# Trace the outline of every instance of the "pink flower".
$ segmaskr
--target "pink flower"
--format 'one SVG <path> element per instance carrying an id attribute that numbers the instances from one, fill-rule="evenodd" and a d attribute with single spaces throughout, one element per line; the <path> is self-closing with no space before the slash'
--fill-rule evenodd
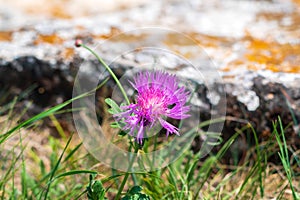
<path id="1" fill-rule="evenodd" d="M 191 116 L 187 113 L 190 109 L 190 107 L 185 105 L 187 101 L 189 94 L 184 87 L 179 87 L 176 76 L 163 71 L 155 71 L 153 72 L 143 72 L 138 74 L 134 79 L 134 83 L 131 83 L 134 88 L 137 92 L 136 103 L 125 106 L 120 106 L 123 112 L 113 115 L 117 120 L 126 123 L 122 130 L 130 130 L 129 133 L 131 136 L 135 136 L 137 141 L 142 144 L 146 127 L 152 128 L 158 122 L 166 131 L 167 136 L 170 134 L 174 134 L 179 135 L 179 129 L 164 119 L 167 117 L 177 119 L 183 119 Z"/>

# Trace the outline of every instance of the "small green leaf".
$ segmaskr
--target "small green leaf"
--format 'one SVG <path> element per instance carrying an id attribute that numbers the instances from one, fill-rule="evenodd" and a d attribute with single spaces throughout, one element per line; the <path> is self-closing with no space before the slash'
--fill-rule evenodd
<path id="1" fill-rule="evenodd" d="M 142 189 L 142 187 L 140 186 L 135 186 L 133 187 L 127 192 L 126 196 L 121 199 L 124 200 L 150 200 L 150 197 L 146 194 L 141 193 Z"/>
<path id="2" fill-rule="evenodd" d="M 106 199 L 105 196 L 105 190 L 103 186 L 101 181 L 99 180 L 93 180 L 93 176 L 91 174 L 90 176 L 90 182 L 88 186 L 87 187 L 87 194 L 88 200 L 102 200 Z"/>
<path id="3" fill-rule="evenodd" d="M 128 134 L 124 131 L 120 131 L 118 134 L 118 135 L 123 136 L 127 135 Z"/>
<path id="4" fill-rule="evenodd" d="M 108 112 L 111 114 L 116 114 L 122 112 L 122 111 L 118 105 L 115 101 L 109 98 L 106 98 L 105 101 L 111 108 L 108 109 Z"/>
<path id="5" fill-rule="evenodd" d="M 113 122 L 109 125 L 113 128 L 121 128 L 120 124 L 117 122 Z"/>
<path id="6" fill-rule="evenodd" d="M 135 186 L 131 188 L 128 193 L 133 195 L 136 194 L 140 193 L 142 191 L 142 187 L 140 186 Z"/>
<path id="7" fill-rule="evenodd" d="M 108 113 L 112 114 L 116 114 L 114 113 L 115 111 L 111 108 L 110 108 L 106 111 L 108 111 Z"/>
<path id="8" fill-rule="evenodd" d="M 44 160 L 40 160 L 40 167 L 41 173 L 44 177 L 46 174 L 46 170 L 45 165 L 43 161 Z"/>

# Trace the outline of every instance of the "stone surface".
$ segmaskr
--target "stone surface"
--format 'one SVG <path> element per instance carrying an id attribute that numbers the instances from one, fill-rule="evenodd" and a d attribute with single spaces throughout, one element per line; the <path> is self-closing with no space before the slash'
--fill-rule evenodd
<path id="1" fill-rule="evenodd" d="M 97 47 L 97 51 L 113 68 L 121 77 L 123 73 L 131 74 L 141 69 L 152 68 L 169 70 L 176 73 L 181 78 L 195 82 L 199 86 L 197 96 L 190 102 L 201 109 L 201 120 L 209 119 L 210 114 L 219 111 L 210 109 L 219 104 L 222 97 L 222 92 L 226 92 L 227 107 L 226 112 L 228 116 L 252 122 L 261 134 L 269 135 L 272 128 L 272 122 L 278 115 L 282 116 L 285 125 L 293 121 L 291 114 L 291 109 L 299 123 L 300 119 L 300 7 L 299 0 L 247 1 L 228 0 L 224 1 L 181 1 L 177 0 L 159 1 L 128 1 L 124 2 L 115 0 L 110 2 L 89 0 L 83 2 L 59 1 L 35 1 L 1 0 L 0 13 L 0 87 L 10 91 L 11 96 L 18 95 L 31 86 L 35 86 L 28 99 L 33 100 L 35 113 L 45 108 L 71 98 L 74 78 L 78 69 L 85 60 L 86 74 L 89 79 L 96 79 L 103 69 L 89 52 L 81 48 L 76 49 L 73 44 L 78 37 L 92 47 Z M 231 134 L 238 123 L 229 121 L 225 125 L 225 131 Z M 296 123 L 290 131 L 295 135 L 299 127 Z"/>

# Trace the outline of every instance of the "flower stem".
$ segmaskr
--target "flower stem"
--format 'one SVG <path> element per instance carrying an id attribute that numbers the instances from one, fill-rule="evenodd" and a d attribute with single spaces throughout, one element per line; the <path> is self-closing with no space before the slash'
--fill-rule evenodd
<path id="1" fill-rule="evenodd" d="M 151 169 L 154 170 L 154 166 L 156 161 L 155 158 L 156 160 L 156 155 L 157 151 L 156 153 L 157 148 L 157 144 L 158 134 L 159 133 L 155 134 L 154 140 L 153 155 L 152 160 L 152 164 Z"/>
<path id="2" fill-rule="evenodd" d="M 128 170 L 126 173 L 118 190 L 118 192 L 115 198 L 115 200 L 119 200 L 122 192 L 129 176 L 130 174 L 130 172 L 127 172 L 130 171 L 134 162 L 136 156 L 135 155 L 138 151 L 138 147 L 135 147 L 134 155 L 131 158 L 129 163 Z"/>
<path id="3" fill-rule="evenodd" d="M 130 104 L 129 98 L 128 97 L 124 89 L 116 76 L 109 66 L 104 62 L 102 58 L 97 55 L 92 49 L 82 43 L 82 41 L 76 41 L 76 46 L 79 47 L 81 46 L 93 54 L 101 64 L 105 67 L 112 77 L 121 91 L 128 105 Z M 131 158 L 129 163 L 128 170 L 126 173 L 122 182 L 118 190 L 118 192 L 115 199 L 118 200 L 120 199 L 121 195 L 122 192 L 129 176 L 132 173 L 128 172 L 129 171 L 130 171 L 134 162 L 136 156 L 135 155 L 138 151 L 139 147 L 135 147 L 134 155 Z"/>
<path id="4" fill-rule="evenodd" d="M 125 90 L 124 89 L 116 76 L 109 66 L 104 62 L 102 58 L 97 55 L 94 51 L 87 46 L 81 43 L 82 44 L 77 44 L 83 47 L 94 55 L 101 64 L 105 67 L 112 77 L 121 91 L 128 105 L 130 104 L 130 102 L 127 95 L 126 94 Z"/>

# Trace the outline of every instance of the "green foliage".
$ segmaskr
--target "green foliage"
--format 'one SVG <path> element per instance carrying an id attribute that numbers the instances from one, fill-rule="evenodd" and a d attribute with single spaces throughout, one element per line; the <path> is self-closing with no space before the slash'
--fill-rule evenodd
<path id="1" fill-rule="evenodd" d="M 111 114 L 116 114 L 121 112 L 122 111 L 116 102 L 110 98 L 106 98 L 105 101 L 111 108 L 108 109 L 108 112 Z"/>
<path id="2" fill-rule="evenodd" d="M 121 109 L 115 101 L 110 98 L 106 98 L 105 101 L 110 107 L 108 110 L 109 113 L 113 115 L 116 114 L 121 113 L 122 111 Z M 117 133 L 121 136 L 124 136 L 128 134 L 126 132 L 122 130 L 122 127 L 126 126 L 125 125 L 125 123 L 118 121 L 119 122 L 115 121 L 110 124 L 110 125 L 112 128 L 116 128 L 120 129 L 119 133 Z M 121 105 L 122 107 L 122 104 Z"/>
<path id="3" fill-rule="evenodd" d="M 140 186 L 133 186 L 126 194 L 126 196 L 121 199 L 124 200 L 150 200 L 150 197 L 148 195 L 141 193 L 141 192 L 143 188 Z"/>
<path id="4" fill-rule="evenodd" d="M 53 107 L 34 116 L 10 129 L 5 133 L 0 135 L 0 145 L 10 137 L 12 136 L 12 134 L 23 128 L 29 127 L 31 125 L 35 122 L 42 119 L 50 116 L 54 114 L 58 111 L 62 109 L 73 102 L 74 101 L 81 99 L 90 95 L 95 92 L 98 88 L 102 87 L 107 81 L 109 79 L 105 79 L 98 87 L 93 90 L 82 94 L 78 96 L 64 102 Z"/>
<path id="5" fill-rule="evenodd" d="M 289 182 L 290 187 L 292 191 L 293 199 L 295 200 L 300 199 L 300 197 L 296 192 L 294 186 L 292 182 L 293 178 L 293 172 L 290 165 L 290 157 L 288 151 L 286 140 L 283 127 L 282 124 L 281 119 L 282 118 L 278 117 L 278 124 L 280 129 L 280 133 L 278 132 L 276 123 L 273 123 L 274 130 L 273 134 L 275 135 L 277 142 L 279 146 L 279 150 L 278 154 L 283 165 L 287 178 Z"/>
<path id="6" fill-rule="evenodd" d="M 108 198 L 105 198 L 105 190 L 103 186 L 101 181 L 99 180 L 94 180 L 94 179 L 93 175 L 90 175 L 90 181 L 88 186 L 87 187 L 87 196 L 89 200 L 103 200 Z"/>
<path id="7" fill-rule="evenodd" d="M 48 185 L 47 189 L 46 190 L 44 198 L 45 200 L 47 199 L 49 190 L 55 174 L 59 167 L 63 156 L 65 152 L 71 141 L 72 137 L 72 135 L 67 142 L 67 143 L 62 152 L 59 158 L 55 164 L 56 165 L 52 166 L 52 171 L 51 171 L 49 180 L 47 185 Z"/>
<path id="8" fill-rule="evenodd" d="M 57 112 L 64 112 L 62 109 L 74 101 L 85 97 L 91 94 L 100 87 L 107 82 L 107 78 L 94 90 L 83 94 L 51 108 L 15 125 L 11 122 L 17 122 L 26 111 L 16 114 L 13 110 L 16 103 L 17 99 L 5 106 L 1 107 L 1 112 L 8 110 L 7 118 L 4 122 L 0 122 L 0 129 L 2 134 L 0 134 L 0 155 L 1 159 L 0 168 L 0 200 L 9 199 L 74 199 L 80 196 L 80 193 L 84 194 L 87 191 L 83 191 L 85 182 L 85 174 L 95 174 L 98 173 L 90 170 L 78 170 L 82 159 L 78 159 L 77 156 L 81 143 L 71 150 L 68 149 L 71 139 L 65 138 L 66 134 L 57 121 L 54 116 Z M 50 117 L 57 130 L 63 138 L 59 140 L 55 139 L 50 136 L 48 141 L 44 145 L 51 148 L 51 152 L 47 158 L 50 164 L 50 170 L 46 168 L 44 160 L 39 157 L 34 150 L 27 149 L 23 144 L 23 137 L 27 137 L 28 135 L 21 134 L 20 130 L 31 127 L 34 128 L 33 124 L 47 117 Z M 10 147 L 8 140 L 12 136 L 14 141 L 18 132 L 21 140 L 12 147 Z M 24 151 L 30 152 L 31 159 L 25 158 Z M 84 174 L 80 179 L 81 183 L 77 183 L 79 174 Z M 77 170 L 66 171 L 73 167 L 78 168 Z M 62 178 L 68 178 L 65 183 Z M 30 134 L 30 129 L 25 134 Z M 67 145 L 62 146 L 63 142 Z M 60 173 L 59 175 L 55 176 L 56 173 Z M 74 161 L 77 161 L 74 167 Z M 70 182 L 75 183 L 70 185 Z M 62 157 L 66 155 L 64 159 Z M 76 154 L 76 160 L 74 157 Z"/>
<path id="9" fill-rule="evenodd" d="M 299 165 L 299 150 L 290 145 L 280 118 L 273 125 L 272 137 L 267 141 L 262 142 L 258 139 L 259 134 L 252 126 L 247 125 L 241 129 L 236 129 L 236 133 L 226 141 L 222 140 L 221 136 L 212 132 L 196 131 L 213 123 L 218 123 L 218 120 L 203 122 L 193 129 L 184 133 L 188 136 L 195 137 L 205 134 L 210 137 L 215 138 L 216 142 L 206 145 L 218 145 L 218 151 L 211 153 L 205 160 L 201 156 L 201 152 L 193 152 L 187 143 L 180 146 L 172 146 L 172 150 L 181 155 L 177 160 L 167 167 L 155 171 L 147 172 L 126 173 L 115 170 L 110 173 L 99 168 L 90 168 L 98 163 L 88 154 L 82 152 L 82 143 L 71 144 L 71 138 L 62 128 L 54 116 L 59 111 L 78 97 L 69 101 L 39 114 L 14 126 L 10 119 L 19 119 L 13 116 L 13 107 L 16 102 L 10 104 L 9 120 L 1 123 L 0 148 L 1 165 L 0 182 L 0 200 L 9 199 L 80 199 L 87 196 L 88 200 L 101 200 L 115 195 L 120 192 L 124 200 L 174 199 L 179 200 L 214 199 L 267 199 L 271 198 L 278 199 L 299 199 L 300 186 Z M 30 159 L 25 158 L 24 151 L 28 149 L 24 140 L 25 134 L 21 134 L 20 130 L 29 127 L 34 123 L 47 117 L 54 122 L 55 126 L 62 137 L 58 139 L 50 136 L 45 144 L 51 150 L 47 157 L 47 161 L 43 160 L 32 150 Z M 239 136 L 254 138 L 255 146 L 248 149 L 244 162 L 234 166 L 225 166 L 220 162 Z M 120 108 L 111 98 L 104 101 L 110 106 L 109 113 L 116 114 L 121 112 Z M 272 194 L 268 193 L 268 185 L 273 183 L 268 180 L 268 176 L 276 176 L 280 177 L 277 186 L 272 188 Z M 18 141 L 8 149 L 3 147 L 8 143 L 7 138 L 20 136 Z M 274 168 L 270 163 L 270 158 L 278 155 L 281 162 Z M 120 185 L 125 176 L 128 180 L 124 188 L 131 188 L 125 193 Z M 114 123 L 113 127 L 120 128 L 123 124 Z M 102 179 L 94 179 L 99 174 L 103 175 Z M 145 148 L 151 147 L 147 141 Z M 124 131 L 119 135 L 127 135 Z M 157 148 L 161 147 L 159 142 Z M 29 130 L 26 134 L 31 134 Z M 33 169 L 35 173 L 30 173 Z"/>

